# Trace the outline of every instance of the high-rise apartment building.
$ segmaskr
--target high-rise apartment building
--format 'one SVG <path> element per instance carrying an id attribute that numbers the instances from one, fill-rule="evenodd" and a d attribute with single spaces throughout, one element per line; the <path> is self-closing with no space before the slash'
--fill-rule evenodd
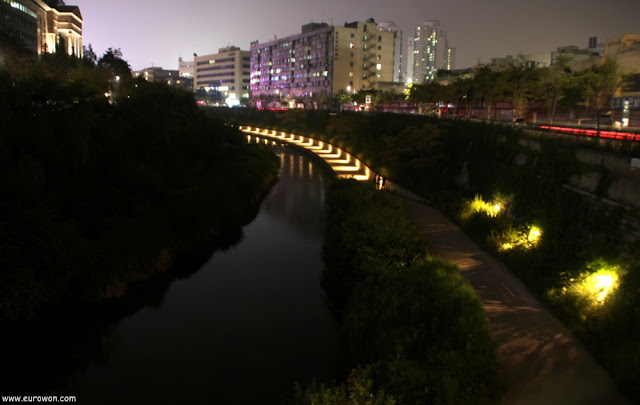
<path id="1" fill-rule="evenodd" d="M 249 51 L 244 51 L 237 47 L 232 46 L 224 48 L 220 48 L 217 54 L 213 54 L 198 56 L 194 56 L 194 91 L 201 89 L 220 92 L 225 99 L 242 100 L 249 100 L 251 58 Z"/>
<path id="2" fill-rule="evenodd" d="M 371 19 L 364 22 L 347 23 L 342 27 L 329 26 L 325 23 L 312 23 L 302 26 L 302 33 L 263 43 L 256 41 L 251 43 L 251 90 L 253 99 L 268 96 L 277 97 L 282 100 L 318 96 L 332 97 L 342 90 L 354 93 L 359 90 L 375 89 L 379 82 L 393 82 L 394 66 L 394 45 L 395 33 L 379 31 L 375 21 Z"/>
<path id="3" fill-rule="evenodd" d="M 379 31 L 393 32 L 395 36 L 394 43 L 394 55 L 393 82 L 401 83 L 405 81 L 405 70 L 403 56 L 404 41 L 403 36 L 403 32 L 400 28 L 396 26 L 395 22 L 386 21 L 379 24 Z"/>
<path id="4" fill-rule="evenodd" d="M 410 66 L 407 71 L 408 73 L 407 77 L 411 79 L 414 83 L 421 83 L 434 80 L 439 69 L 450 70 L 454 69 L 455 59 L 455 48 L 448 47 L 447 32 L 446 27 L 440 24 L 438 20 L 426 20 L 424 24 L 416 28 L 414 37 L 409 41 L 410 61 Z"/>
<path id="5" fill-rule="evenodd" d="M 59 46 L 67 54 L 82 57 L 82 31 L 83 19 L 78 6 L 61 6 L 54 8 L 50 7 L 41 0 L 0 0 L 0 30 L 7 33 L 22 42 L 26 47 L 39 55 L 45 52 L 54 53 Z"/>

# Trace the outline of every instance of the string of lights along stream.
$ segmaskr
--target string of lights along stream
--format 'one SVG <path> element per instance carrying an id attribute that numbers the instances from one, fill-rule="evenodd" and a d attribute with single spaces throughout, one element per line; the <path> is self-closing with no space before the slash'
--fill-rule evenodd
<path id="1" fill-rule="evenodd" d="M 295 144 L 308 150 L 323 159 L 340 178 L 353 178 L 360 181 L 370 181 L 372 171 L 358 159 L 345 151 L 330 144 L 307 137 L 299 135 L 272 130 L 240 125 L 239 129 L 248 134 L 247 137 L 248 142 L 252 142 L 252 135 L 255 139 L 255 142 L 263 141 L 268 144 L 270 138 L 274 142 Z"/>

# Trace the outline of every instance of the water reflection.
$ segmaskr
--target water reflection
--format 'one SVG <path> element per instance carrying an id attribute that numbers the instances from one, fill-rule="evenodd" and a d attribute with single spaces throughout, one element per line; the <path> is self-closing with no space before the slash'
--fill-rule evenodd
<path id="1" fill-rule="evenodd" d="M 52 388 L 60 395 L 76 395 L 80 403 L 103 404 L 165 404 L 186 403 L 253 404 L 278 403 L 282 395 L 290 391 L 294 381 L 306 381 L 314 377 L 329 381 L 338 374 L 339 364 L 338 341 L 334 323 L 326 307 L 319 280 L 322 268 L 321 249 L 326 189 L 331 178 L 323 168 L 295 150 L 281 149 L 281 179 L 264 202 L 255 220 L 244 228 L 244 238 L 239 244 L 225 251 L 214 254 L 200 270 L 181 279 L 160 283 L 149 297 L 130 297 L 134 305 L 123 304 L 121 311 L 78 315 L 34 331 L 29 342 L 3 340 L 5 352 L 18 351 L 7 364 L 20 363 L 20 389 L 16 394 L 42 395 L 45 387 Z M 37 353 L 27 360 L 19 358 L 32 350 Z"/>
<path id="2" fill-rule="evenodd" d="M 332 178 L 318 162 L 294 148 L 286 148 L 278 147 L 281 160 L 281 177 L 285 172 L 290 179 L 286 181 L 281 181 L 275 186 L 269 199 L 264 202 L 263 210 L 270 215 L 275 216 L 292 226 L 310 234 L 323 235 L 324 216 L 318 213 L 324 213 L 327 187 Z"/>

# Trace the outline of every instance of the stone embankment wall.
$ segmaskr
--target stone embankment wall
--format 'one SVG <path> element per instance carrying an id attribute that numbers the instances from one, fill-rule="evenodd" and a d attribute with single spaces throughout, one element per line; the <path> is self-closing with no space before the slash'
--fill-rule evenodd
<path id="1" fill-rule="evenodd" d="M 640 240 L 640 162 L 622 154 L 618 154 L 602 151 L 583 149 L 576 149 L 575 156 L 577 161 L 580 166 L 579 173 L 570 177 L 564 187 L 596 202 L 611 207 L 621 207 L 625 210 L 622 240 L 629 242 Z M 541 144 L 535 140 L 522 138 L 519 143 L 533 153 L 520 152 L 515 157 L 514 162 L 516 166 L 523 167 L 529 163 L 531 159 L 536 159 L 536 153 L 541 151 Z"/>
<path id="2" fill-rule="evenodd" d="M 638 167 L 637 159 L 632 159 L 627 156 L 602 151 L 583 149 L 577 149 L 575 155 L 578 162 L 582 163 L 580 173 L 573 176 L 569 179 L 568 188 L 585 195 L 598 199 L 607 204 L 622 206 L 632 211 L 638 210 L 640 213 L 640 167 Z M 541 150 L 541 145 L 537 141 L 529 139 L 521 139 L 519 143 L 535 153 Z M 532 156 L 525 153 L 519 153 L 516 157 L 514 163 L 522 168 Z"/>

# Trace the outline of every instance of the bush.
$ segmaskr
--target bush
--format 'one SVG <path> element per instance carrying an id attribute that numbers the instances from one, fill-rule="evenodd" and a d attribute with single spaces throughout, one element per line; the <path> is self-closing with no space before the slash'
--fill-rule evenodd
<path id="1" fill-rule="evenodd" d="M 482 403 L 495 391 L 497 372 L 495 349 L 480 299 L 454 266 L 426 254 L 426 247 L 396 199 L 384 192 L 375 191 L 373 186 L 349 180 L 338 180 L 329 192 L 327 227 L 323 252 L 325 260 L 324 285 L 341 322 L 341 333 L 350 363 L 355 368 L 364 368 L 370 371 L 374 390 L 388 393 L 399 403 Z M 330 393 L 345 392 L 345 387 L 330 389 Z"/>

